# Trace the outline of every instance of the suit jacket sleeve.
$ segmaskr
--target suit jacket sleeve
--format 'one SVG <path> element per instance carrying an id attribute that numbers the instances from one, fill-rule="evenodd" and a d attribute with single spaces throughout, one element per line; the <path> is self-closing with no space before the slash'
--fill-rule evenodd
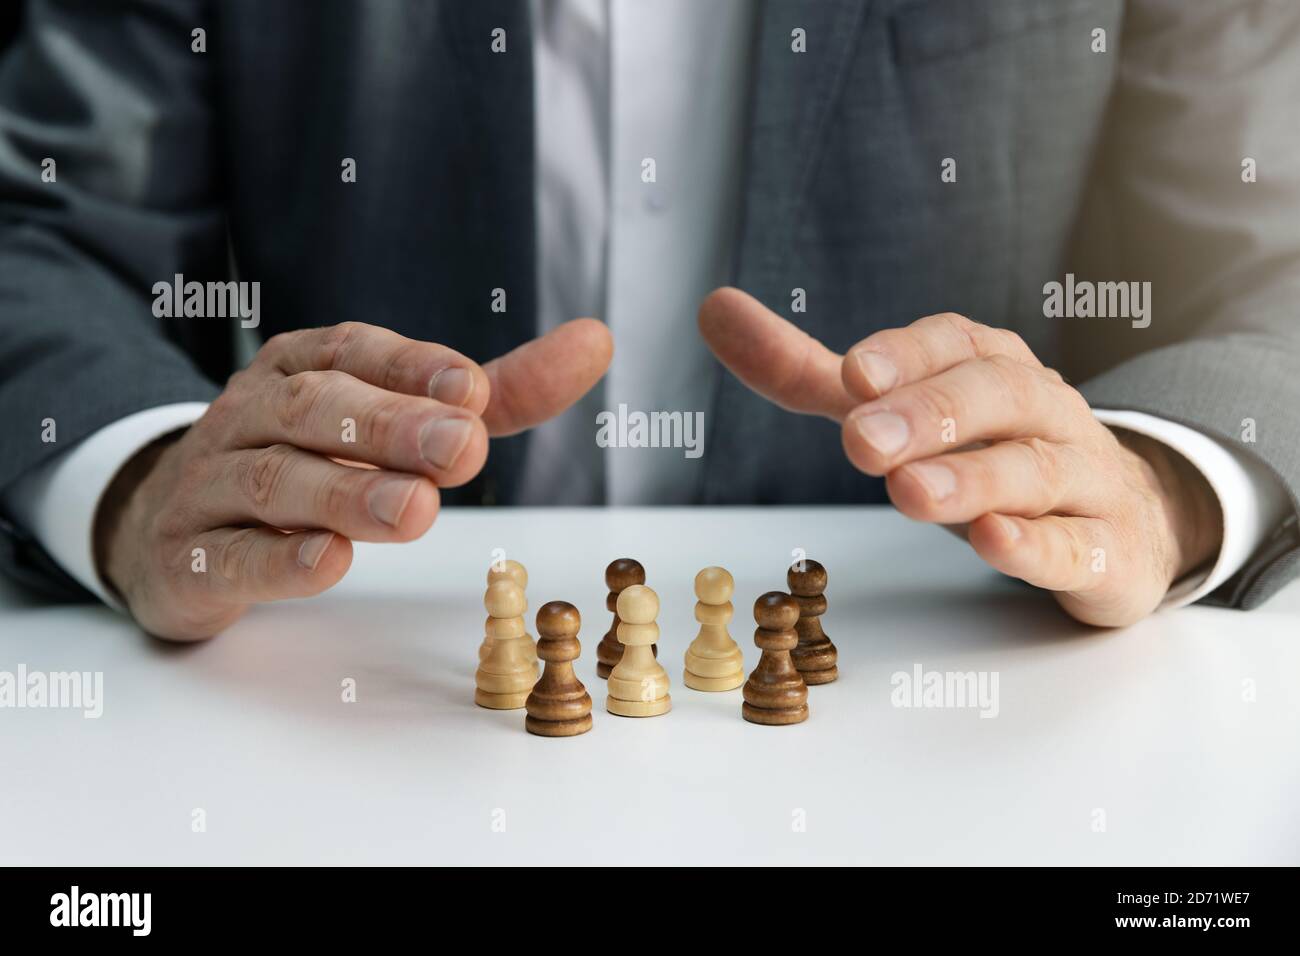
<path id="1" fill-rule="evenodd" d="M 219 200 L 218 156 L 209 88 L 214 53 L 192 51 L 192 30 L 209 27 L 206 4 L 188 0 L 34 0 L 29 4 L 19 33 L 0 61 L 0 409 L 0 492 L 51 457 L 112 422 L 139 410 L 175 402 L 210 399 L 218 390 L 177 343 L 181 331 L 174 321 L 154 318 L 152 287 L 180 273 L 203 282 L 227 272 L 226 232 Z M 0 569 L 29 583 L 68 594 L 68 583 L 11 516 L 0 516 Z"/>
<path id="2" fill-rule="evenodd" d="M 1093 407 L 1137 410 L 1185 424 L 1256 457 L 1283 482 L 1290 497 L 1288 514 L 1246 566 L 1212 595 L 1211 602 L 1246 608 L 1256 606 L 1296 575 L 1300 552 L 1296 508 L 1300 492 L 1300 138 L 1300 4 L 1245 2 L 1190 4 L 1174 0 L 1139 0 L 1128 5 L 1120 45 L 1121 66 L 1083 224 L 1083 259 L 1107 278 L 1151 282 L 1151 326 L 1142 330 L 1114 320 L 1070 319 L 1076 352 L 1119 354 L 1121 361 L 1081 386 Z"/>

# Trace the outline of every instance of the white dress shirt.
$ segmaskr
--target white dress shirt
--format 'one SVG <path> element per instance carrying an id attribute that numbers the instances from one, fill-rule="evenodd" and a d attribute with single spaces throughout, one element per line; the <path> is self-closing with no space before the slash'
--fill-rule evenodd
<path id="1" fill-rule="evenodd" d="M 654 504 L 691 502 L 697 490 L 702 459 L 689 459 L 676 449 L 620 449 L 613 455 L 595 445 L 595 412 L 624 405 L 643 412 L 708 410 L 711 361 L 694 325 L 698 303 L 712 289 L 728 281 L 734 245 L 754 7 L 748 0 L 714 0 L 706 6 L 692 0 L 533 0 L 537 147 L 539 333 L 580 315 L 603 316 L 616 341 L 613 363 L 607 378 L 572 411 L 534 430 L 524 468 L 522 504 Z M 140 412 L 108 426 L 15 483 L 4 504 L 71 576 L 112 604 L 94 568 L 91 534 L 98 500 L 119 468 L 148 443 L 200 417 L 205 405 L 189 402 Z M 1279 481 L 1251 457 L 1184 426 L 1136 412 L 1097 410 L 1099 421 L 1146 435 L 1175 449 L 1200 470 L 1218 497 L 1224 518 L 1223 544 L 1213 565 L 1175 584 L 1164 604 L 1177 607 L 1200 599 L 1236 573 L 1286 513 L 1287 496 Z M 644 181 L 645 160 L 654 160 L 654 182 Z"/>
<path id="2" fill-rule="evenodd" d="M 594 443 L 595 412 L 625 405 L 633 411 L 708 411 L 714 362 L 695 328 L 699 304 L 709 291 L 729 281 L 740 195 L 744 125 L 755 6 L 750 0 L 658 0 L 654 3 L 619 0 L 533 0 L 537 146 L 539 327 L 544 330 L 581 315 L 601 316 L 614 335 L 615 351 L 609 374 L 576 411 L 537 429 L 530 443 L 521 500 L 524 504 L 685 504 L 696 498 L 704 459 L 653 448 L 625 448 L 608 455 Z M 645 162 L 654 161 L 653 182 L 645 182 Z"/>

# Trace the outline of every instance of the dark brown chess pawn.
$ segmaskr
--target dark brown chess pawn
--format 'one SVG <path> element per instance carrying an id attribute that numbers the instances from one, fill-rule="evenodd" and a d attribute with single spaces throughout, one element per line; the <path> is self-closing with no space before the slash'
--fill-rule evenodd
<path id="1" fill-rule="evenodd" d="M 783 592 L 775 591 L 763 594 L 754 604 L 754 616 L 758 627 L 755 632 L 755 644 L 763 651 L 760 661 L 743 688 L 742 715 L 746 720 L 760 724 L 781 725 L 802 722 L 808 718 L 807 686 L 791 659 L 790 651 L 797 646 L 798 638 L 794 628 L 799 616 L 799 605 L 792 596 Z"/>
<path id="2" fill-rule="evenodd" d="M 820 619 L 828 607 L 824 592 L 827 585 L 827 574 L 824 566 L 814 560 L 804 560 L 804 570 L 798 570 L 798 565 L 792 565 L 787 572 L 787 582 L 791 593 L 799 605 L 800 615 L 795 626 L 799 645 L 789 655 L 808 686 L 832 682 L 838 678 L 837 649 L 823 631 Z"/>
<path id="3" fill-rule="evenodd" d="M 610 628 L 597 646 L 597 676 L 606 680 L 613 669 L 622 659 L 625 646 L 617 639 L 617 630 L 620 620 L 617 611 L 617 600 L 620 593 L 631 585 L 645 585 L 646 575 L 643 566 L 634 559 L 620 558 L 610 563 L 605 570 L 605 579 L 608 590 L 606 608 L 614 614 Z M 657 644 L 652 646 L 652 651 L 657 658 Z"/>
<path id="4" fill-rule="evenodd" d="M 578 610 L 568 602 L 555 601 L 545 604 L 535 617 L 538 636 L 537 651 L 539 659 L 545 661 L 544 672 L 526 699 L 526 731 L 537 735 L 557 737 L 579 735 L 592 729 L 591 697 L 574 673 L 572 662 L 579 657 L 581 647 L 577 636 L 581 622 Z"/>

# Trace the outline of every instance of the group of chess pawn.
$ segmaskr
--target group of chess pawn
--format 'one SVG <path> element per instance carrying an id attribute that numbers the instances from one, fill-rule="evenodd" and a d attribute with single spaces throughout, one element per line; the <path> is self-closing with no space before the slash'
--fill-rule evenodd
<path id="1" fill-rule="evenodd" d="M 734 579 L 721 567 L 707 567 L 697 574 L 694 585 L 699 633 L 685 653 L 684 684 L 697 691 L 720 692 L 743 686 L 742 717 L 751 722 L 769 725 L 795 724 L 808 719 L 807 686 L 832 682 L 838 677 L 837 650 L 823 630 L 819 619 L 826 610 L 827 571 L 817 561 L 805 560 L 792 565 L 786 574 L 790 593 L 771 590 L 754 603 L 755 644 L 763 651 L 758 665 L 746 681 L 742 651 L 726 630 L 733 614 Z M 479 650 L 475 703 L 490 709 L 526 709 L 526 731 L 543 736 L 574 736 L 592 729 L 591 697 L 572 669 L 581 649 L 577 635 L 582 621 L 576 606 L 560 600 L 542 605 L 535 618 L 539 639 L 534 643 L 525 626 L 527 571 L 515 560 L 493 563 L 487 577 L 485 638 Z M 597 675 L 608 682 L 607 711 L 618 716 L 647 717 L 665 714 L 671 709 L 668 675 L 657 659 L 659 598 L 645 583 L 646 573 L 639 561 L 621 557 L 606 567 L 607 609 L 614 612 L 612 625 L 597 647 Z M 539 679 L 538 658 L 546 663 Z"/>

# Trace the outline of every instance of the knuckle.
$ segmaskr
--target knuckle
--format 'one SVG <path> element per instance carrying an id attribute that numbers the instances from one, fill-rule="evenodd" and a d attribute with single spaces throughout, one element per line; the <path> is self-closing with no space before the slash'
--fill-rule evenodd
<path id="1" fill-rule="evenodd" d="M 378 400 L 368 411 L 364 418 L 364 435 L 367 449 L 375 450 L 391 450 L 397 446 L 406 403 L 399 398 L 395 398 Z"/>
<path id="2" fill-rule="evenodd" d="M 265 341 L 260 351 L 263 352 L 271 352 L 280 351 L 290 343 L 294 337 L 302 334 L 301 330 L 276 333 Z"/>
<path id="3" fill-rule="evenodd" d="M 977 453 L 961 457 L 961 472 L 959 472 L 958 489 L 971 493 L 973 497 L 983 498 L 993 495 L 999 487 L 1000 483 L 997 464 L 987 455 Z"/>
<path id="4" fill-rule="evenodd" d="M 960 314 L 949 311 L 945 311 L 927 316 L 920 320 L 918 324 L 932 325 L 955 331 L 965 332 L 972 326 L 977 325 L 972 320 Z"/>
<path id="5" fill-rule="evenodd" d="M 355 498 L 355 485 L 354 476 L 349 474 L 331 474 L 320 486 L 317 497 L 317 506 L 320 513 L 330 517 L 338 517 L 346 515 L 352 509 Z"/>
<path id="6" fill-rule="evenodd" d="M 986 326 L 986 332 L 1010 350 L 1014 350 L 1027 348 L 1027 344 L 1023 338 L 1016 330 L 1002 326 Z"/>
<path id="7" fill-rule="evenodd" d="M 1045 378 L 1050 384 L 1060 386 L 1065 386 L 1072 389 L 1065 380 L 1063 376 L 1057 369 L 1048 366 L 1044 366 L 1038 370 L 1039 374 Z"/>
<path id="8" fill-rule="evenodd" d="M 1077 415 L 1092 417 L 1092 410 L 1090 404 L 1081 392 L 1061 379 L 1058 388 L 1064 404 Z"/>
<path id="9" fill-rule="evenodd" d="M 196 532 L 198 524 L 191 505 L 182 500 L 158 510 L 151 525 L 152 530 L 150 537 L 164 545 L 163 552 L 168 555 L 179 549 L 171 547 L 174 543 L 183 542 Z"/>
<path id="10" fill-rule="evenodd" d="M 380 385 L 387 391 L 401 391 L 413 377 L 422 361 L 419 347 L 413 343 L 408 345 L 403 345 L 391 351 L 384 361 L 380 376 Z"/>
<path id="11" fill-rule="evenodd" d="M 230 375 L 227 379 L 223 394 L 238 392 L 246 388 L 249 384 L 252 377 L 247 369 L 241 369 Z"/>
<path id="12" fill-rule="evenodd" d="M 292 348 L 293 343 L 305 334 L 301 329 L 296 331 L 280 332 L 266 340 L 254 358 L 254 364 L 275 365 L 281 355 Z"/>
<path id="13" fill-rule="evenodd" d="M 279 396 L 273 401 L 276 421 L 283 433 L 288 436 L 300 436 L 305 433 L 317 409 L 324 399 L 330 384 L 329 372 L 302 372 L 290 376 L 283 380 Z"/>
<path id="14" fill-rule="evenodd" d="M 1016 410 L 1022 410 L 1031 405 L 1036 391 L 1024 365 L 1013 358 L 999 353 L 984 357 L 980 363 L 989 383 L 994 387 L 1002 399 Z"/>
<path id="15" fill-rule="evenodd" d="M 192 528 L 189 534 L 159 541 L 158 560 L 158 567 L 161 572 L 161 580 L 169 591 L 173 588 L 180 589 L 192 586 L 198 576 L 192 573 L 193 549 L 204 547 L 204 537 L 195 535 Z"/>
<path id="16" fill-rule="evenodd" d="M 949 386 L 931 382 L 915 390 L 914 398 L 923 421 L 930 424 L 938 425 L 949 419 L 957 420 L 960 405 L 959 398 Z"/>
<path id="17" fill-rule="evenodd" d="M 984 350 L 980 348 L 980 337 L 988 333 L 988 328 L 960 314 L 952 312 L 945 312 L 937 315 L 937 320 L 953 335 L 966 340 L 971 354 L 978 355 Z"/>
<path id="18" fill-rule="evenodd" d="M 183 457 L 178 466 L 174 490 L 176 499 L 182 502 L 198 499 L 202 495 L 210 483 L 211 467 L 208 456 L 200 454 L 191 454 Z"/>
<path id="19" fill-rule="evenodd" d="M 194 427 L 200 434 L 212 436 L 224 436 L 230 433 L 239 419 L 239 410 L 241 399 L 239 392 L 228 385 L 209 405 L 203 414 L 195 423 Z"/>
<path id="20" fill-rule="evenodd" d="M 915 321 L 909 328 L 920 334 L 923 340 L 934 338 L 939 340 L 956 337 L 970 339 L 970 329 L 975 323 L 960 314 L 949 312 L 942 312 L 922 317 Z"/>
<path id="21" fill-rule="evenodd" d="M 1035 483 L 1034 487 L 1048 491 L 1050 497 L 1055 497 L 1060 475 L 1059 461 L 1056 450 L 1049 442 L 1036 437 L 1022 441 L 1021 447 L 1025 449 L 1032 472 L 1031 476 Z"/>
<path id="22" fill-rule="evenodd" d="M 250 578 L 254 573 L 256 530 L 249 528 L 235 531 L 219 550 L 215 566 L 216 571 L 227 584 L 234 584 Z"/>
<path id="23" fill-rule="evenodd" d="M 1028 369 L 1033 374 L 1029 383 L 1032 392 L 1040 393 L 1045 400 L 1064 414 L 1063 420 L 1071 423 L 1080 418 L 1092 419 L 1092 408 L 1081 392 L 1069 383 L 1059 371 L 1053 368 L 1043 367 Z"/>
<path id="24" fill-rule="evenodd" d="M 353 321 L 348 321 L 326 328 L 320 333 L 315 356 L 315 368 L 328 369 L 338 368 L 353 347 L 364 324 Z"/>
<path id="25" fill-rule="evenodd" d="M 1004 328 L 990 328 L 989 331 L 1005 350 L 1013 355 L 1030 356 L 1034 353 L 1020 334 L 1013 330 Z"/>
<path id="26" fill-rule="evenodd" d="M 994 353 L 981 359 L 982 366 L 998 374 L 1014 380 L 1018 384 L 1022 384 L 1026 378 L 1024 365 L 1015 359 L 1002 353 Z"/>
<path id="27" fill-rule="evenodd" d="M 1067 558 L 1071 569 L 1080 572 L 1084 571 L 1089 567 L 1091 560 L 1092 543 L 1084 531 L 1076 527 L 1074 523 L 1070 523 L 1065 526 L 1069 529 L 1066 536 L 1067 550 Z"/>
<path id="28" fill-rule="evenodd" d="M 931 332 L 949 327 L 948 313 L 940 313 L 923 316 L 917 319 L 910 324 L 906 329 L 920 332 Z"/>
<path id="29" fill-rule="evenodd" d="M 250 454 L 241 459 L 240 483 L 247 498 L 258 508 L 265 508 L 278 497 L 288 470 L 292 448 L 286 445 L 274 445 Z"/>

